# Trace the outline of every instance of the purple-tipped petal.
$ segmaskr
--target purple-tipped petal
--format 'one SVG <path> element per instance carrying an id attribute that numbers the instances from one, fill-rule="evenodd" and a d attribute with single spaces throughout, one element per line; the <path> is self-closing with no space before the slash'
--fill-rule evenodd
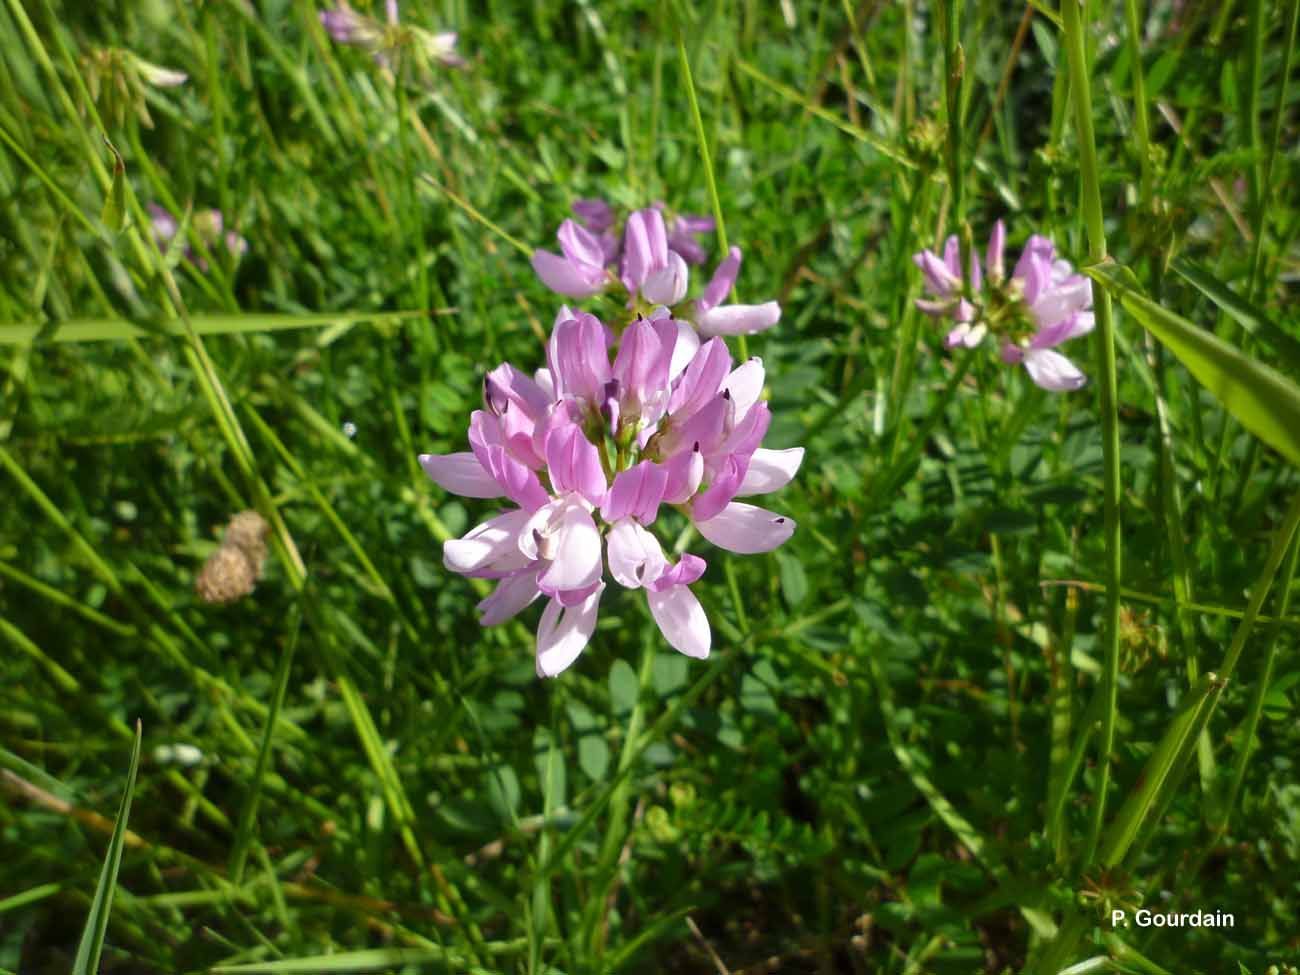
<path id="1" fill-rule="evenodd" d="M 471 452 L 458 452 L 445 455 L 421 454 L 419 461 L 426 474 L 437 484 L 445 490 L 464 497 L 479 498 L 494 498 L 504 495 L 502 488 Z"/>
<path id="2" fill-rule="evenodd" d="M 1050 240 L 1040 235 L 1034 235 L 1029 238 L 1013 273 L 1013 279 L 1020 281 L 1024 300 L 1032 306 L 1042 291 L 1050 285 L 1055 248 Z"/>
<path id="3" fill-rule="evenodd" d="M 991 233 L 986 255 L 986 263 L 989 277 L 996 282 L 1002 281 L 1005 277 L 1005 241 L 1006 235 L 1003 220 L 997 220 Z"/>
<path id="4" fill-rule="evenodd" d="M 687 586 L 679 585 L 660 592 L 651 590 L 647 592 L 648 606 L 663 636 L 672 647 L 687 656 L 703 660 L 709 656 L 711 645 L 711 632 L 707 617 L 697 598 Z"/>
<path id="5" fill-rule="evenodd" d="M 596 198 L 580 199 L 574 201 L 571 208 L 573 212 L 585 225 L 587 229 L 597 234 L 601 234 L 610 229 L 614 222 L 614 214 L 612 209 L 606 201 Z"/>
<path id="6" fill-rule="evenodd" d="M 549 437 L 546 444 L 546 460 L 552 487 L 556 492 L 575 491 L 593 505 L 599 505 L 604 501 L 607 485 L 597 448 L 589 442 L 577 426 L 570 424 Z"/>
<path id="7" fill-rule="evenodd" d="M 695 498 L 691 511 L 692 520 L 698 522 L 707 520 L 716 516 L 735 498 L 747 472 L 748 458 L 731 455 L 726 458 L 719 471 L 708 488 Z"/>
<path id="8" fill-rule="evenodd" d="M 780 319 L 781 312 L 779 304 L 774 300 L 758 305 L 744 305 L 736 304 L 719 306 L 708 311 L 700 316 L 698 323 L 701 334 L 709 336 L 752 334 L 766 330 L 776 324 Z"/>
<path id="9" fill-rule="evenodd" d="M 557 235 L 564 256 L 572 262 L 598 269 L 603 269 L 604 257 L 602 248 L 598 238 L 573 220 L 567 219 L 562 222 Z"/>
<path id="10" fill-rule="evenodd" d="M 1044 389 L 1055 392 L 1075 391 L 1086 383 L 1086 377 L 1068 358 L 1050 349 L 1028 349 L 1023 356 L 1023 363 L 1033 382 Z"/>
<path id="11" fill-rule="evenodd" d="M 778 547 L 790 538 L 796 527 L 792 519 L 743 502 L 733 501 L 716 516 L 706 521 L 695 523 L 695 527 L 703 537 L 722 548 L 741 554 L 755 554 L 770 551 Z"/>
<path id="12" fill-rule="evenodd" d="M 577 658 L 590 640 L 595 628 L 601 596 L 604 590 L 603 582 L 577 606 L 563 607 L 556 598 L 549 601 L 540 621 L 537 636 L 536 669 L 539 677 L 553 677 L 567 669 Z"/>
<path id="13" fill-rule="evenodd" d="M 531 265 L 546 287 L 559 294 L 575 298 L 587 298 L 600 292 L 606 286 L 607 278 L 602 268 L 579 265 L 549 251 L 537 250 L 532 254 Z"/>
<path id="14" fill-rule="evenodd" d="M 737 496 L 750 496 L 768 493 L 778 490 L 790 482 L 799 468 L 805 453 L 804 448 L 797 447 L 783 450 L 757 448 L 749 459 L 748 468 L 737 492 Z"/>
<path id="15" fill-rule="evenodd" d="M 752 406 L 760 399 L 765 379 L 765 373 L 761 358 L 755 356 L 740 365 L 727 376 L 722 385 L 730 394 L 735 407 L 737 417 L 744 417 Z"/>
<path id="16" fill-rule="evenodd" d="M 666 468 L 647 460 L 616 474 L 601 510 L 602 517 L 606 522 L 613 523 L 624 518 L 633 518 L 645 526 L 654 522 L 669 481 L 669 473 Z"/>
<path id="17" fill-rule="evenodd" d="M 960 279 L 939 256 L 928 249 L 914 255 L 913 260 L 923 273 L 928 290 L 933 294 L 942 298 L 948 297 L 959 291 L 961 286 Z"/>
<path id="18" fill-rule="evenodd" d="M 723 380 L 731 368 L 731 359 L 724 341 L 719 338 L 714 338 L 700 346 L 683 373 L 669 400 L 668 411 L 674 415 L 689 416 L 699 410 L 717 394 Z"/>
<path id="19" fill-rule="evenodd" d="M 701 578 L 707 566 L 706 560 L 689 553 L 683 553 L 679 562 L 675 565 L 667 567 L 659 577 L 646 585 L 647 589 L 654 591 L 665 591 L 675 586 L 682 586 L 689 585 Z"/>
<path id="20" fill-rule="evenodd" d="M 737 280 L 742 260 L 742 253 L 740 248 L 734 246 L 729 249 L 728 255 L 719 265 L 701 297 L 697 301 L 696 306 L 699 313 L 704 314 L 719 305 L 729 295 Z"/>

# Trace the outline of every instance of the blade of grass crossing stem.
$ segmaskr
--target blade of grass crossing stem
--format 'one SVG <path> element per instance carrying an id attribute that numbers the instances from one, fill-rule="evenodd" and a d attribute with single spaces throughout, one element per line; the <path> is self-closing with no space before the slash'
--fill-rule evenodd
<path id="1" fill-rule="evenodd" d="M 91 903 L 90 912 L 85 925 L 71 971 L 73 975 L 98 975 L 100 959 L 105 938 L 124 845 L 124 838 L 136 781 L 141 745 L 141 725 L 137 720 L 126 784 L 115 822 L 104 864 Z"/>
<path id="2" fill-rule="evenodd" d="M 1243 426 L 1294 464 L 1300 465 L 1300 387 L 1280 372 L 1244 354 L 1208 331 L 1201 329 L 1147 297 L 1136 285 L 1136 279 L 1128 268 L 1113 262 L 1106 262 L 1083 270 L 1108 293 L 1113 291 L 1124 308 L 1172 352 L 1193 375 L 1224 407 Z"/>
<path id="3" fill-rule="evenodd" d="M 1104 819 L 1118 711 L 1119 627 L 1122 558 L 1120 520 L 1121 497 L 1117 376 L 1113 318 L 1109 293 L 1102 291 L 1095 299 L 1097 362 L 1104 473 L 1104 580 L 1106 588 L 1102 633 L 1104 657 L 1102 685 L 1105 695 L 1098 751 L 1099 773 L 1084 859 L 1085 865 L 1093 859 Z M 1081 200 L 1090 258 L 1094 263 L 1105 259 L 1107 251 L 1100 188 L 1099 166 L 1093 128 L 1090 68 L 1080 5 L 1071 2 L 1060 5 L 1080 162 Z"/>
<path id="4" fill-rule="evenodd" d="M 1293 372 L 1300 373 L 1300 342 L 1270 319 L 1255 304 L 1233 292 L 1229 287 L 1200 265 L 1181 256 L 1172 262 L 1173 270 L 1190 283 L 1253 336 L 1266 342 L 1273 351 Z"/>
<path id="5" fill-rule="evenodd" d="M 283 707 L 290 670 L 301 626 L 301 609 L 295 605 L 289 627 L 289 636 L 281 653 L 274 679 L 274 691 L 249 790 L 239 819 L 231 853 L 229 871 L 231 881 L 236 885 L 241 884 L 264 779 L 269 763 L 276 721 Z"/>

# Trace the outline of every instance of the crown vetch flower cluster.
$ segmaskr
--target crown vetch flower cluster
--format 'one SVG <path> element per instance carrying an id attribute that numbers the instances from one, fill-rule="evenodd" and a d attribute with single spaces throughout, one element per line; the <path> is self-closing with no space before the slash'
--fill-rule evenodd
<path id="1" fill-rule="evenodd" d="M 338 6 L 321 11 L 319 15 L 323 27 L 337 43 L 359 47 L 371 52 L 377 63 L 384 67 L 392 67 L 393 55 L 404 47 L 409 47 L 428 61 L 446 67 L 463 67 L 466 60 L 457 52 L 458 32 L 432 33 L 421 28 L 401 24 L 397 0 L 385 0 L 385 21 L 381 22 L 351 8 L 345 0 L 340 0 Z"/>
<path id="2" fill-rule="evenodd" d="M 1050 391 L 1073 391 L 1083 386 L 1087 378 L 1069 359 L 1054 349 L 1064 342 L 1094 329 L 1091 281 L 1075 273 L 1071 263 L 1057 257 L 1053 243 L 1041 235 L 1030 236 L 1009 280 L 1004 269 L 1005 227 L 1000 219 L 995 225 L 987 248 L 985 278 L 977 255 L 971 253 L 968 280 L 973 301 L 964 296 L 957 236 L 948 237 L 942 258 L 926 249 L 913 257 L 923 274 L 932 299 L 918 299 L 917 306 L 928 315 L 951 317 L 957 324 L 947 333 L 946 346 L 976 348 L 990 332 L 999 338 L 1001 358 L 1008 364 L 1023 364 L 1034 383 Z"/>
<path id="3" fill-rule="evenodd" d="M 471 415 L 468 452 L 419 457 L 425 472 L 444 489 L 466 497 L 507 499 L 513 506 L 444 546 L 444 564 L 461 575 L 497 580 L 495 591 L 477 606 L 483 626 L 507 621 L 541 596 L 547 600 L 537 632 L 537 673 L 552 677 L 570 666 L 592 637 L 605 584 L 604 569 L 621 587 L 645 590 L 649 610 L 669 644 L 684 654 L 703 659 L 711 649 L 711 626 L 690 587 L 706 570 L 704 558 L 685 552 L 675 562 L 651 530 L 666 505 L 684 514 L 706 540 L 735 553 L 771 551 L 793 535 L 794 521 L 736 498 L 771 493 L 791 481 L 801 462 L 804 449 L 770 450 L 760 446 L 770 422 L 770 409 L 761 399 L 765 371 L 758 357 L 735 366 L 722 337 L 701 337 L 696 325 L 680 315 L 686 290 L 685 255 L 666 247 L 669 234 L 657 208 L 633 212 L 621 238 L 599 238 L 613 227 L 613 213 L 599 201 L 580 201 L 574 210 L 585 219 L 579 252 L 601 268 L 618 261 L 636 306 L 653 302 L 618 331 L 588 313 L 561 307 L 546 347 L 546 366 L 530 376 L 506 362 L 487 374 L 483 386 L 484 407 Z M 691 308 L 699 316 L 719 306 L 717 276 Z M 697 217 L 678 229 L 689 236 L 706 229 Z M 679 283 L 673 261 L 670 254 L 683 262 Z"/>
<path id="4" fill-rule="evenodd" d="M 688 265 L 703 263 L 706 255 L 696 235 L 714 230 L 711 218 L 684 214 L 665 221 L 661 207 L 651 207 L 629 213 L 621 232 L 615 232 L 615 211 L 602 200 L 578 200 L 573 209 L 579 220 L 566 219 L 557 231 L 561 254 L 539 249 L 532 254 L 532 266 L 547 288 L 569 298 L 587 298 L 611 289 L 622 289 L 628 296 L 628 307 L 668 306 L 678 319 L 690 322 L 705 336 L 749 334 L 771 328 L 780 318 L 780 307 L 774 300 L 757 305 L 723 304 L 739 276 L 742 257 L 740 248 L 732 247 L 700 297 L 687 303 Z"/>

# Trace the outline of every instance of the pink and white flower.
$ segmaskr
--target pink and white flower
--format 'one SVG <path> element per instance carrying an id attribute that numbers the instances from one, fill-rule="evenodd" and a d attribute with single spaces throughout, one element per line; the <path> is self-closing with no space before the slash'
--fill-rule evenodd
<path id="1" fill-rule="evenodd" d="M 674 559 L 651 530 L 666 504 L 686 516 L 704 538 L 732 552 L 767 552 L 786 542 L 796 527 L 791 519 L 736 499 L 776 491 L 790 481 L 802 461 L 803 449 L 767 450 L 760 446 L 771 418 L 763 399 L 764 369 L 757 358 L 735 367 L 721 337 L 703 341 L 692 326 L 662 309 L 630 322 L 619 337 L 598 318 L 563 308 L 547 347 L 547 367 L 532 377 L 505 363 L 484 380 L 484 407 L 471 415 L 468 452 L 420 456 L 424 471 L 445 490 L 472 498 L 506 498 L 515 505 L 444 546 L 444 565 L 461 575 L 498 580 L 495 591 L 478 605 L 483 626 L 505 622 L 541 596 L 547 599 L 537 634 L 536 667 L 540 676 L 554 676 L 570 666 L 593 636 L 606 573 L 623 588 L 645 590 L 649 610 L 667 642 L 688 657 L 708 657 L 712 630 L 691 585 L 705 572 L 706 561 L 686 551 Z M 642 210 L 635 255 L 624 270 L 642 286 L 670 265 L 653 218 Z"/>
<path id="2" fill-rule="evenodd" d="M 1041 235 L 1030 236 L 1009 279 L 1004 273 L 1005 227 L 999 220 L 991 233 L 984 270 L 972 252 L 966 290 L 961 276 L 958 238 L 951 236 L 946 241 L 942 258 L 927 249 L 913 257 L 923 274 L 932 298 L 917 300 L 917 306 L 928 315 L 951 317 L 957 324 L 947 333 L 946 346 L 974 348 L 990 333 L 999 337 L 1001 359 L 1008 364 L 1023 364 L 1031 379 L 1042 388 L 1055 392 L 1076 390 L 1084 385 L 1087 378 L 1070 360 L 1055 349 L 1065 341 L 1091 332 L 1094 326 L 1091 282 L 1075 272 L 1071 264 L 1057 256 L 1053 243 Z"/>

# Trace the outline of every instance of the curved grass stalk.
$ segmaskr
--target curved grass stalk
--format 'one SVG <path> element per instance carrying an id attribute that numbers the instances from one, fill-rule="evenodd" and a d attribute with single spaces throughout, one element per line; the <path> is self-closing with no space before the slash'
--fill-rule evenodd
<path id="1" fill-rule="evenodd" d="M 1117 373 L 1111 297 L 1103 290 L 1096 296 L 1097 354 L 1104 471 L 1104 579 L 1106 590 L 1102 631 L 1104 655 L 1102 684 L 1104 699 L 1098 754 L 1098 783 L 1083 861 L 1086 867 L 1095 857 L 1104 819 L 1118 709 L 1119 629 L 1121 569 L 1119 420 L 1117 410 Z M 1083 216 L 1088 240 L 1088 256 L 1093 263 L 1105 259 L 1107 252 L 1100 190 L 1099 167 L 1093 127 L 1089 64 L 1085 41 L 1080 5 L 1067 1 L 1061 8 L 1080 159 Z"/>

